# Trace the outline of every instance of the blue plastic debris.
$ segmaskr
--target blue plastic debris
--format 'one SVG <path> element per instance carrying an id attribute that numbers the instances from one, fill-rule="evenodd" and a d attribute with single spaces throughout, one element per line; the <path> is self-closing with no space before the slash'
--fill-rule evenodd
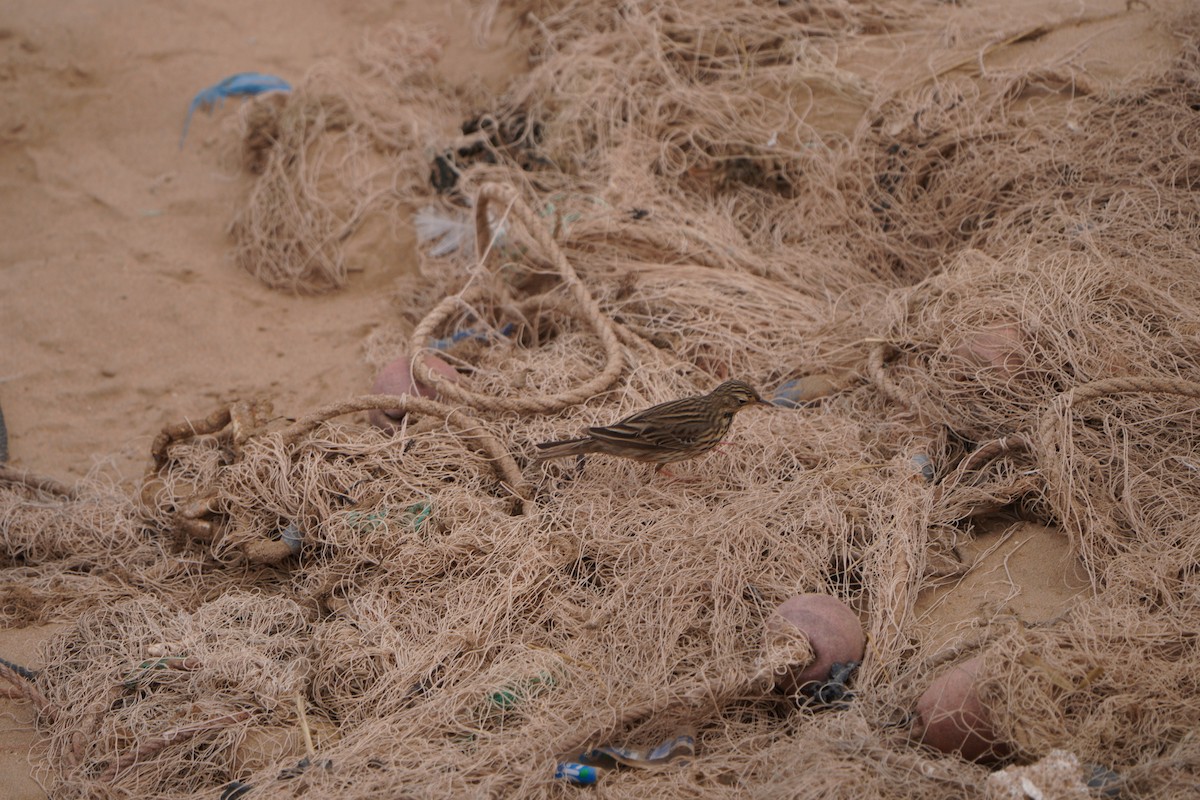
<path id="1" fill-rule="evenodd" d="M 433 340 L 429 343 L 432 348 L 445 351 L 451 346 L 467 339 L 473 339 L 479 341 L 489 341 L 494 337 L 491 333 L 473 328 L 454 332 L 451 336 Z M 499 337 L 508 338 L 516 329 L 516 324 L 507 322 L 498 332 Z"/>
<path id="2" fill-rule="evenodd" d="M 919 453 L 911 457 L 911 462 L 926 482 L 932 483 L 936 478 L 936 468 L 932 460 L 928 455 Z"/>
<path id="3" fill-rule="evenodd" d="M 784 408 L 793 409 L 802 408 L 838 391 L 841 383 L 833 374 L 821 373 L 806 376 L 786 382 L 777 388 L 770 400 L 771 404 Z"/>
<path id="4" fill-rule="evenodd" d="M 689 763 L 695 754 L 695 738 L 689 734 L 683 734 L 662 742 L 653 748 L 640 749 L 609 746 L 596 748 L 581 754 L 573 761 L 559 762 L 556 767 L 555 778 L 565 780 L 578 785 L 591 785 L 597 783 L 602 770 L 622 767 L 649 768 L 660 767 L 670 764 L 683 765 Z"/>
<path id="5" fill-rule="evenodd" d="M 281 534 L 281 539 L 287 544 L 289 548 L 294 554 L 298 554 L 301 550 L 304 538 L 304 534 L 295 523 L 289 523 L 283 530 Z"/>
<path id="6" fill-rule="evenodd" d="M 1123 778 L 1116 772 L 1100 765 L 1092 764 L 1085 764 L 1084 769 L 1087 777 L 1086 784 L 1094 793 L 1104 798 L 1121 798 Z"/>
<path id="7" fill-rule="evenodd" d="M 777 389 L 775 394 L 769 401 L 774 405 L 785 408 L 794 409 L 802 407 L 804 401 L 800 399 L 800 389 L 799 382 L 793 380 L 783 384 Z"/>
<path id="8" fill-rule="evenodd" d="M 599 776 L 599 771 L 594 767 L 572 762 L 561 762 L 556 765 L 555 779 L 565 780 L 578 785 L 591 785 L 597 783 Z"/>
<path id="9" fill-rule="evenodd" d="M 190 104 L 181 136 L 180 145 L 181 150 L 187 135 L 193 113 L 199 108 L 211 114 L 213 110 L 221 105 L 226 98 L 236 96 L 251 96 L 274 91 L 291 92 L 291 86 L 284 80 L 272 75 L 253 72 L 245 72 L 233 75 L 197 93 Z"/>

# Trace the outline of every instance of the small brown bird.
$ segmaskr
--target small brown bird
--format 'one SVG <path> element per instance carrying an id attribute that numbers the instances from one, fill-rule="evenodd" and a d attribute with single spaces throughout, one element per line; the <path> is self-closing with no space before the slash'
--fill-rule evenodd
<path id="1" fill-rule="evenodd" d="M 610 426 L 589 428 L 587 437 L 537 444 L 536 461 L 594 453 L 612 455 L 656 464 L 655 473 L 661 471 L 666 464 L 699 456 L 719 444 L 728 431 L 736 412 L 754 404 L 769 405 L 750 385 L 740 380 L 728 380 L 708 394 L 684 398 L 656 405 L 632 415 Z"/>

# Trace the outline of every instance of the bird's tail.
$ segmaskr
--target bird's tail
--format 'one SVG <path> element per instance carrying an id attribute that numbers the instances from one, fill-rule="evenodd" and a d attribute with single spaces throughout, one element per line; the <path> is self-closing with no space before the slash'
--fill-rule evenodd
<path id="1" fill-rule="evenodd" d="M 581 455 L 593 452 L 594 441 L 588 437 L 535 444 L 538 451 L 535 455 L 535 461 L 541 461 L 564 457 Z"/>

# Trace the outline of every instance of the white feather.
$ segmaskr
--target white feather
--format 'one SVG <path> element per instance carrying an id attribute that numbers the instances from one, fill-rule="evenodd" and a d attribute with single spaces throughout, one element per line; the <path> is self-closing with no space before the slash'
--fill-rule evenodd
<path id="1" fill-rule="evenodd" d="M 459 211 L 448 211 L 428 205 L 414 214 L 413 220 L 418 239 L 423 244 L 433 243 L 428 251 L 435 257 L 442 257 L 459 253 L 468 254 L 475 250 L 475 227 L 473 215 Z M 495 234 L 497 247 L 504 244 L 504 226 L 500 225 Z"/>

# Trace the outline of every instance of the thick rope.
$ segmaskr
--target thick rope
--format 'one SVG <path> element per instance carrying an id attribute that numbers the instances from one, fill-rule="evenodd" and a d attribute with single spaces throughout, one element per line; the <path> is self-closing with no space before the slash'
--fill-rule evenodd
<path id="1" fill-rule="evenodd" d="M 482 288 L 444 299 L 418 325 L 412 336 L 410 351 L 414 379 L 436 390 L 441 397 L 486 412 L 543 413 L 557 411 L 590 399 L 614 385 L 625 366 L 618 335 L 612 322 L 603 312 L 553 239 L 512 188 L 495 184 L 486 184 L 480 188 L 476 201 L 477 246 L 481 249 L 481 257 L 492 238 L 488 209 L 492 203 L 506 206 L 505 215 L 517 220 L 554 264 L 571 298 L 581 311 L 580 317 L 590 325 L 600 339 L 605 355 L 605 366 L 591 379 L 569 391 L 553 395 L 495 396 L 473 392 L 431 371 L 420 357 L 438 326 L 442 324 L 466 301 L 481 298 Z"/>
<path id="2" fill-rule="evenodd" d="M 1113 394 L 1130 393 L 1158 393 L 1175 394 L 1200 398 L 1200 383 L 1180 379 L 1157 376 L 1146 376 L 1142 377 L 1117 377 L 1098 380 L 1072 389 L 1065 394 L 1071 397 L 1074 402 L 1082 402 Z"/>
<path id="3" fill-rule="evenodd" d="M 1068 454 L 1069 442 L 1068 428 L 1071 410 L 1075 405 L 1109 395 L 1128 393 L 1164 393 L 1200 398 L 1200 383 L 1180 379 L 1148 376 L 1144 377 L 1118 377 L 1099 380 L 1076 387 L 1058 396 L 1043 414 L 1040 424 L 1035 449 L 1039 458 L 1046 468 L 1044 472 L 1061 473 Z"/>
<path id="4" fill-rule="evenodd" d="M 6 465 L 0 465 L 0 483 L 6 483 L 23 485 L 36 490 L 45 492 L 70 499 L 76 499 L 78 495 L 77 489 L 61 482 L 56 479 Z"/>
<path id="5" fill-rule="evenodd" d="M 904 408 L 905 412 L 920 418 L 919 403 L 916 397 L 904 391 L 887 376 L 885 365 L 885 358 L 891 348 L 886 342 L 875 342 L 868 353 L 867 372 L 877 389 L 885 396 Z"/>
<path id="6" fill-rule="evenodd" d="M 28 700 L 35 706 L 40 714 L 54 717 L 59 713 L 57 708 L 46 698 L 33 682 L 36 678 L 36 673 L 4 659 L 0 659 L 0 678 L 8 682 L 12 687 L 15 693 Z"/>

